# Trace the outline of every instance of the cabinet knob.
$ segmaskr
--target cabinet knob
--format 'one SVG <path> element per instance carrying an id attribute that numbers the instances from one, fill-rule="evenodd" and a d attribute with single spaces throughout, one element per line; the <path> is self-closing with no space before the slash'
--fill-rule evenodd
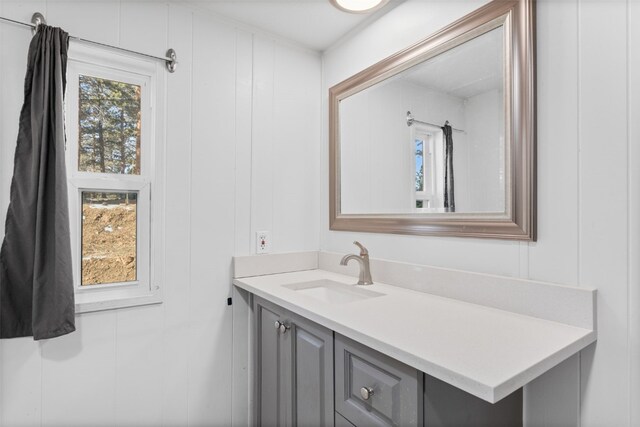
<path id="1" fill-rule="evenodd" d="M 365 400 L 369 400 L 374 393 L 374 390 L 370 387 L 362 387 L 360 390 L 360 394 L 363 399 Z"/>
<path id="2" fill-rule="evenodd" d="M 280 333 L 284 334 L 285 333 L 290 329 L 290 326 L 287 325 L 283 322 L 281 322 L 279 329 Z"/>
<path id="3" fill-rule="evenodd" d="M 274 322 L 274 325 L 276 330 L 281 333 L 286 333 L 286 331 L 290 329 L 290 326 L 285 324 L 285 323 L 278 320 Z"/>

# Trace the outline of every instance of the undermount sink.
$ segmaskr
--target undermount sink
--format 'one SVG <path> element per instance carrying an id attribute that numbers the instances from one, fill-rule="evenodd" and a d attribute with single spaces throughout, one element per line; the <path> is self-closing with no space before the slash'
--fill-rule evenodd
<path id="1" fill-rule="evenodd" d="M 340 304 L 347 303 L 383 296 L 384 294 L 359 287 L 356 285 L 350 285 L 325 279 L 313 281 L 297 283 L 283 286 L 300 294 L 308 296 L 330 304 Z"/>

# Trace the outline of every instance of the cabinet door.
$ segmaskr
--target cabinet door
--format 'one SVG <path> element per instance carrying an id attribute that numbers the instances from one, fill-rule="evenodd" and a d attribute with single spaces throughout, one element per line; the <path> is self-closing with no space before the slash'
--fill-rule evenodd
<path id="1" fill-rule="evenodd" d="M 284 310 L 279 307 L 269 303 L 256 297 L 254 301 L 255 329 L 255 337 L 256 351 L 255 355 L 256 377 L 256 420 L 258 426 L 273 427 L 285 425 L 284 419 L 287 412 L 287 407 L 285 398 L 287 385 L 289 381 L 288 364 L 285 359 L 286 353 L 281 335 L 275 325 L 276 321 L 281 321 L 284 317 Z"/>
<path id="2" fill-rule="evenodd" d="M 256 425 L 265 427 L 312 426 L 332 427 L 334 423 L 333 374 L 333 335 L 331 331 L 265 300 L 254 296 L 255 335 L 256 397 L 255 403 Z M 286 326 L 282 329 L 275 328 L 276 322 Z"/>
<path id="3" fill-rule="evenodd" d="M 333 377 L 333 332 L 299 316 L 291 314 L 291 329 L 284 336 L 285 340 L 291 339 L 292 363 L 292 379 L 291 398 L 292 406 L 291 415 L 292 421 L 291 425 L 298 426 L 334 426 Z"/>

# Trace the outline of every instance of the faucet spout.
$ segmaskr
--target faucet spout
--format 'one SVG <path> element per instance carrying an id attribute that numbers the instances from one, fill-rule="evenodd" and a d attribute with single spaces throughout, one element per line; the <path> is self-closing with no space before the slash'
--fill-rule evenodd
<path id="1" fill-rule="evenodd" d="M 350 254 L 346 255 L 341 259 L 340 264 L 344 266 L 348 264 L 349 261 L 353 260 L 357 261 L 360 267 L 359 279 L 357 285 L 369 285 L 373 284 L 373 282 L 370 271 L 370 267 L 368 251 L 360 244 L 356 242 L 361 249 L 360 255 Z"/>

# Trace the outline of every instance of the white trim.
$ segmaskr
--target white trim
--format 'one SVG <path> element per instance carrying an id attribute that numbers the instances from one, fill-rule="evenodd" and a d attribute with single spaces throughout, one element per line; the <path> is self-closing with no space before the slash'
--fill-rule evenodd
<path id="1" fill-rule="evenodd" d="M 431 212 L 438 211 L 438 206 L 442 205 L 443 179 L 443 166 L 444 162 L 443 153 L 443 134 L 441 129 L 434 126 L 419 124 L 415 124 L 410 130 L 410 152 L 411 156 L 410 181 L 412 196 L 412 204 L 411 208 L 418 212 Z M 415 140 L 423 140 L 423 169 L 424 191 L 415 191 Z M 422 208 L 417 208 L 415 203 L 419 200 L 428 201 L 429 205 Z M 426 171 L 430 172 L 428 177 Z M 429 164 L 427 170 L 427 161 Z"/>
<path id="2" fill-rule="evenodd" d="M 162 303 L 162 286 L 164 267 L 164 205 L 165 93 L 165 73 L 162 65 L 156 61 L 106 49 L 74 43 L 70 51 L 67 77 L 66 112 L 68 186 L 72 244 L 72 254 L 74 262 L 74 281 L 76 292 L 76 312 L 80 313 L 141 305 Z M 141 86 L 141 112 L 140 175 L 78 172 L 78 78 L 82 74 Z M 81 196 L 83 191 L 102 192 L 137 192 L 137 250 L 136 260 L 137 280 L 132 282 L 81 286 Z"/>

